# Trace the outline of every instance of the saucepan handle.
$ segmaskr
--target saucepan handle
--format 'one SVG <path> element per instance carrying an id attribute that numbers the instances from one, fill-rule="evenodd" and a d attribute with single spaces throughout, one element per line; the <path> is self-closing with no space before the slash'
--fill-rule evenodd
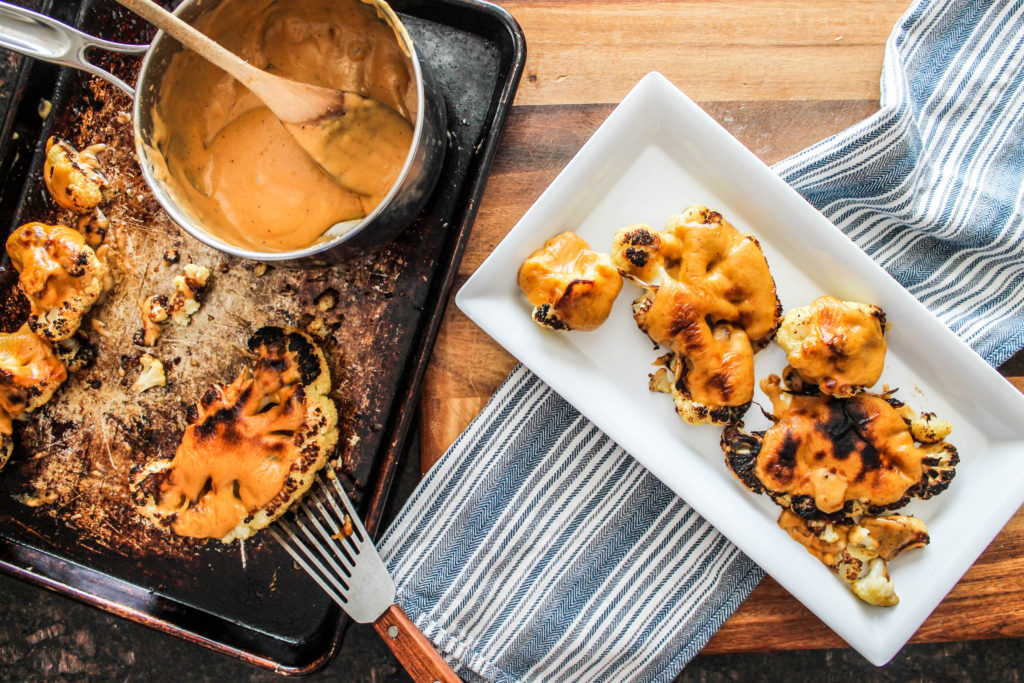
<path id="1" fill-rule="evenodd" d="M 0 1 L 0 46 L 37 59 L 80 69 L 108 81 L 134 98 L 134 89 L 116 76 L 88 61 L 87 54 L 89 49 L 96 48 L 129 54 L 143 54 L 149 49 L 149 45 L 133 45 L 117 43 L 96 38 L 39 13 L 5 2 Z"/>

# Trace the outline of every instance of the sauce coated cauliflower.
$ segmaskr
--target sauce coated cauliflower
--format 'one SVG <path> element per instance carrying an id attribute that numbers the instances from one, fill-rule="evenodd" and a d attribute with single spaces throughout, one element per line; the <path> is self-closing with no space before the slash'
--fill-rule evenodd
<path id="1" fill-rule="evenodd" d="M 109 183 L 100 170 L 100 163 L 97 155 L 106 149 L 106 145 L 100 144 L 89 146 L 78 153 L 68 142 L 55 137 L 50 137 L 47 142 L 44 169 L 44 181 L 53 199 L 60 207 L 78 214 L 89 214 L 105 201 Z"/>
<path id="2" fill-rule="evenodd" d="M 805 381 L 816 384 L 822 393 L 840 397 L 848 397 L 876 383 L 883 371 L 886 349 L 884 312 L 876 306 L 854 302 L 841 301 L 830 296 L 822 296 L 806 307 L 792 309 L 785 314 L 776 337 L 778 343 L 786 353 L 788 362 Z"/>
<path id="3" fill-rule="evenodd" d="M 604 323 L 622 286 L 622 279 L 608 255 L 595 253 L 584 240 L 568 230 L 548 240 L 524 261 L 518 273 L 518 285 L 534 309 L 532 317 L 540 325 L 558 330 L 591 331 Z"/>
<path id="4" fill-rule="evenodd" d="M 687 423 L 728 423 L 739 419 L 750 405 L 754 389 L 753 354 L 770 340 L 777 328 L 781 312 L 773 279 L 758 242 L 753 236 L 741 234 L 717 212 L 702 206 L 692 206 L 669 219 L 664 231 L 656 232 L 646 225 L 628 226 L 617 231 L 611 256 L 622 274 L 646 290 L 633 304 L 634 317 L 639 327 L 657 344 L 673 352 L 659 361 L 664 366 L 651 379 L 651 390 L 671 392 L 679 414 Z"/>
<path id="5" fill-rule="evenodd" d="M 150 462 L 133 478 L 132 496 L 141 514 L 160 526 L 182 536 L 220 539 L 225 543 L 248 537 L 271 523 L 308 489 L 338 440 L 336 408 L 329 396 L 330 376 L 323 354 L 308 335 L 292 328 L 263 327 L 249 341 L 249 348 L 256 356 L 255 366 L 246 368 L 230 385 L 214 385 L 206 392 L 190 420 L 174 459 Z"/>
<path id="6" fill-rule="evenodd" d="M 10 416 L 16 417 L 34 410 L 48 402 L 67 376 L 65 364 L 57 357 L 49 343 L 32 332 L 26 324 L 14 333 L 0 334 L 0 407 Z"/>
<path id="7" fill-rule="evenodd" d="M 892 398 L 862 393 L 846 400 L 820 395 L 784 394 L 777 376 L 771 376 L 761 385 L 773 401 L 775 423 L 766 431 L 747 434 L 733 426 L 727 427 L 721 439 L 729 467 L 748 488 L 758 493 L 764 491 L 778 503 L 806 519 L 839 521 L 858 516 L 898 509 L 914 498 L 928 499 L 948 488 L 960 459 L 954 446 L 944 441 L 944 432 L 930 432 L 936 440 L 924 443 L 915 437 L 910 410 Z"/>
<path id="8" fill-rule="evenodd" d="M 34 222 L 20 226 L 9 237 L 6 247 L 12 263 L 20 275 L 18 284 L 30 303 L 31 311 L 28 323 L 33 331 L 52 342 L 70 338 L 80 326 L 82 319 L 106 288 L 108 271 L 106 266 L 86 244 L 81 234 L 64 226 Z"/>

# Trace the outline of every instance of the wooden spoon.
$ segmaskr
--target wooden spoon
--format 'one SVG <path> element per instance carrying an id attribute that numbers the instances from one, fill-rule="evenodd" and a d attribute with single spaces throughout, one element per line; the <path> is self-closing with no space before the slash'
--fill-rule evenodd
<path id="1" fill-rule="evenodd" d="M 370 199 L 371 210 L 388 192 L 403 167 L 412 142 L 413 130 L 411 123 L 396 111 L 379 101 L 351 91 L 341 91 L 302 83 L 274 75 L 253 66 L 150 0 L 116 0 L 122 5 L 140 16 L 233 77 L 257 96 L 285 126 L 299 144 L 323 169 L 343 186 Z"/>

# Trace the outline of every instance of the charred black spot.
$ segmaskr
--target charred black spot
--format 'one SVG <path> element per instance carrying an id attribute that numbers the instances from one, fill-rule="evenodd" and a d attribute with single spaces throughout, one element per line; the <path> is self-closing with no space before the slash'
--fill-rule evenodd
<path id="1" fill-rule="evenodd" d="M 881 464 L 880 455 L 873 445 L 862 437 L 859 429 L 870 420 L 859 402 L 848 400 L 834 400 L 827 403 L 828 417 L 815 428 L 833 443 L 833 455 L 838 460 L 845 460 L 856 453 L 862 460 L 864 470 L 877 469 Z"/>
<path id="2" fill-rule="evenodd" d="M 549 304 L 543 304 L 534 309 L 533 316 L 534 320 L 540 324 L 553 329 L 565 331 L 572 329 L 568 325 L 554 314 Z"/>
<path id="3" fill-rule="evenodd" d="M 886 324 L 886 316 L 885 312 L 881 309 L 876 307 L 876 308 L 872 310 L 872 316 L 876 318 L 884 331 Z"/>
<path id="4" fill-rule="evenodd" d="M 289 336 L 289 350 L 297 357 L 298 365 L 303 385 L 308 385 L 315 381 L 322 371 L 320 359 L 313 344 L 303 335 L 292 332 Z"/>
<path id="5" fill-rule="evenodd" d="M 260 359 L 259 364 L 261 367 L 269 369 L 277 373 L 283 373 L 292 365 L 287 358 L 273 357 L 267 357 Z"/>
<path id="6" fill-rule="evenodd" d="M 773 458 L 768 462 L 765 469 L 772 478 L 783 484 L 787 484 L 792 481 L 796 464 L 796 455 L 800 445 L 800 440 L 791 433 L 786 433 L 782 443 L 773 454 Z"/>
<path id="7" fill-rule="evenodd" d="M 560 306 L 564 303 L 571 305 L 574 298 L 580 297 L 586 294 L 586 288 L 594 286 L 594 281 L 580 278 L 576 278 L 569 282 L 564 292 L 556 306 Z M 577 293 L 576 289 L 581 289 L 585 291 Z"/>
<path id="8" fill-rule="evenodd" d="M 631 232 L 626 235 L 626 240 L 630 245 L 637 246 L 645 246 L 653 244 L 656 238 L 650 231 L 643 229 L 638 229 Z"/>
<path id="9" fill-rule="evenodd" d="M 281 327 L 273 326 L 264 326 L 255 332 L 250 338 L 248 342 L 248 347 L 250 351 L 255 352 L 261 346 L 271 347 L 285 338 L 285 332 Z"/>
<path id="10" fill-rule="evenodd" d="M 714 373 L 708 380 L 708 386 L 718 391 L 724 401 L 728 401 L 733 396 L 734 392 L 733 386 L 731 385 L 729 375 L 722 373 Z"/>
<path id="11" fill-rule="evenodd" d="M 209 386 L 206 390 L 200 400 L 201 405 L 205 408 L 207 408 L 215 403 L 220 398 L 220 393 L 217 386 Z"/>
<path id="12" fill-rule="evenodd" d="M 240 420 L 243 407 L 248 401 L 254 388 L 250 385 L 240 392 L 237 402 L 232 406 L 219 409 L 195 426 L 194 434 L 197 441 L 212 439 L 218 436 L 227 444 L 239 443 L 243 439 L 236 426 Z"/>
<path id="13" fill-rule="evenodd" d="M 141 506 L 146 504 L 151 496 L 155 501 L 159 501 L 161 497 L 161 489 L 163 484 L 173 471 L 169 468 L 162 471 L 153 473 L 146 476 L 137 482 L 132 495 L 136 504 Z"/>
<path id="14" fill-rule="evenodd" d="M 641 268 L 647 264 L 649 257 L 645 250 L 632 247 L 628 247 L 625 251 L 625 256 L 630 263 L 636 267 Z"/>

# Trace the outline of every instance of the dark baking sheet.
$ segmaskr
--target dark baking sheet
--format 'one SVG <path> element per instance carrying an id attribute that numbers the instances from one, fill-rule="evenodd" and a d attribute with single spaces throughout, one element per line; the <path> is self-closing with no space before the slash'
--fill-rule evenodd
<path id="1" fill-rule="evenodd" d="M 356 263 L 319 271 L 292 271 L 276 275 L 283 283 L 280 299 L 265 302 L 268 322 L 301 325 L 315 295 L 329 283 L 339 290 L 341 302 L 332 323 L 339 329 L 324 345 L 329 357 L 343 357 L 341 371 L 349 375 L 344 394 L 337 394 L 342 425 L 340 458 L 369 530 L 376 530 L 394 471 L 413 418 L 418 389 L 523 65 L 526 49 L 518 26 L 502 9 L 469 0 L 393 1 L 432 67 L 446 99 L 451 140 L 438 188 L 423 214 L 409 230 L 392 243 Z M 13 499 L 39 471 L 31 453 L 17 452 L 0 476 L 0 568 L 14 575 L 185 638 L 283 672 L 309 672 L 326 662 L 336 647 L 345 621 L 340 611 L 267 535 L 246 542 L 244 566 L 238 545 L 185 543 L 164 554 L 159 543 L 144 543 L 154 532 L 130 518 L 113 521 L 127 540 L 104 538 L 52 510 L 27 508 Z M 0 171 L 6 177 L 0 195 L 0 223 L 7 231 L 27 220 L 49 220 L 56 214 L 41 183 L 42 147 L 51 132 L 71 138 L 89 122 L 130 105 L 126 97 L 80 73 L 33 62 L 12 60 L 5 75 L 0 111 L 4 113 Z M 153 31 L 109 0 L 49 1 L 23 3 L 105 38 L 126 42 L 146 42 Z M 136 422 L 123 429 L 137 450 L 163 438 L 172 442 L 179 427 Z M 138 183 L 135 187 L 140 218 L 159 227 L 166 219 Z M 96 58 L 122 75 L 133 75 L 138 60 L 116 56 Z M 252 265 L 224 257 L 224 280 L 245 278 Z M 36 111 L 41 98 L 53 102 L 53 112 L 43 120 Z M 44 420 L 36 428 L 52 439 L 58 424 Z M 29 429 L 18 445 L 40 438 Z M 189 241 L 168 226 L 168 239 Z M 180 395 L 182 405 L 198 397 Z M 10 276 L 0 286 L 10 288 Z"/>

